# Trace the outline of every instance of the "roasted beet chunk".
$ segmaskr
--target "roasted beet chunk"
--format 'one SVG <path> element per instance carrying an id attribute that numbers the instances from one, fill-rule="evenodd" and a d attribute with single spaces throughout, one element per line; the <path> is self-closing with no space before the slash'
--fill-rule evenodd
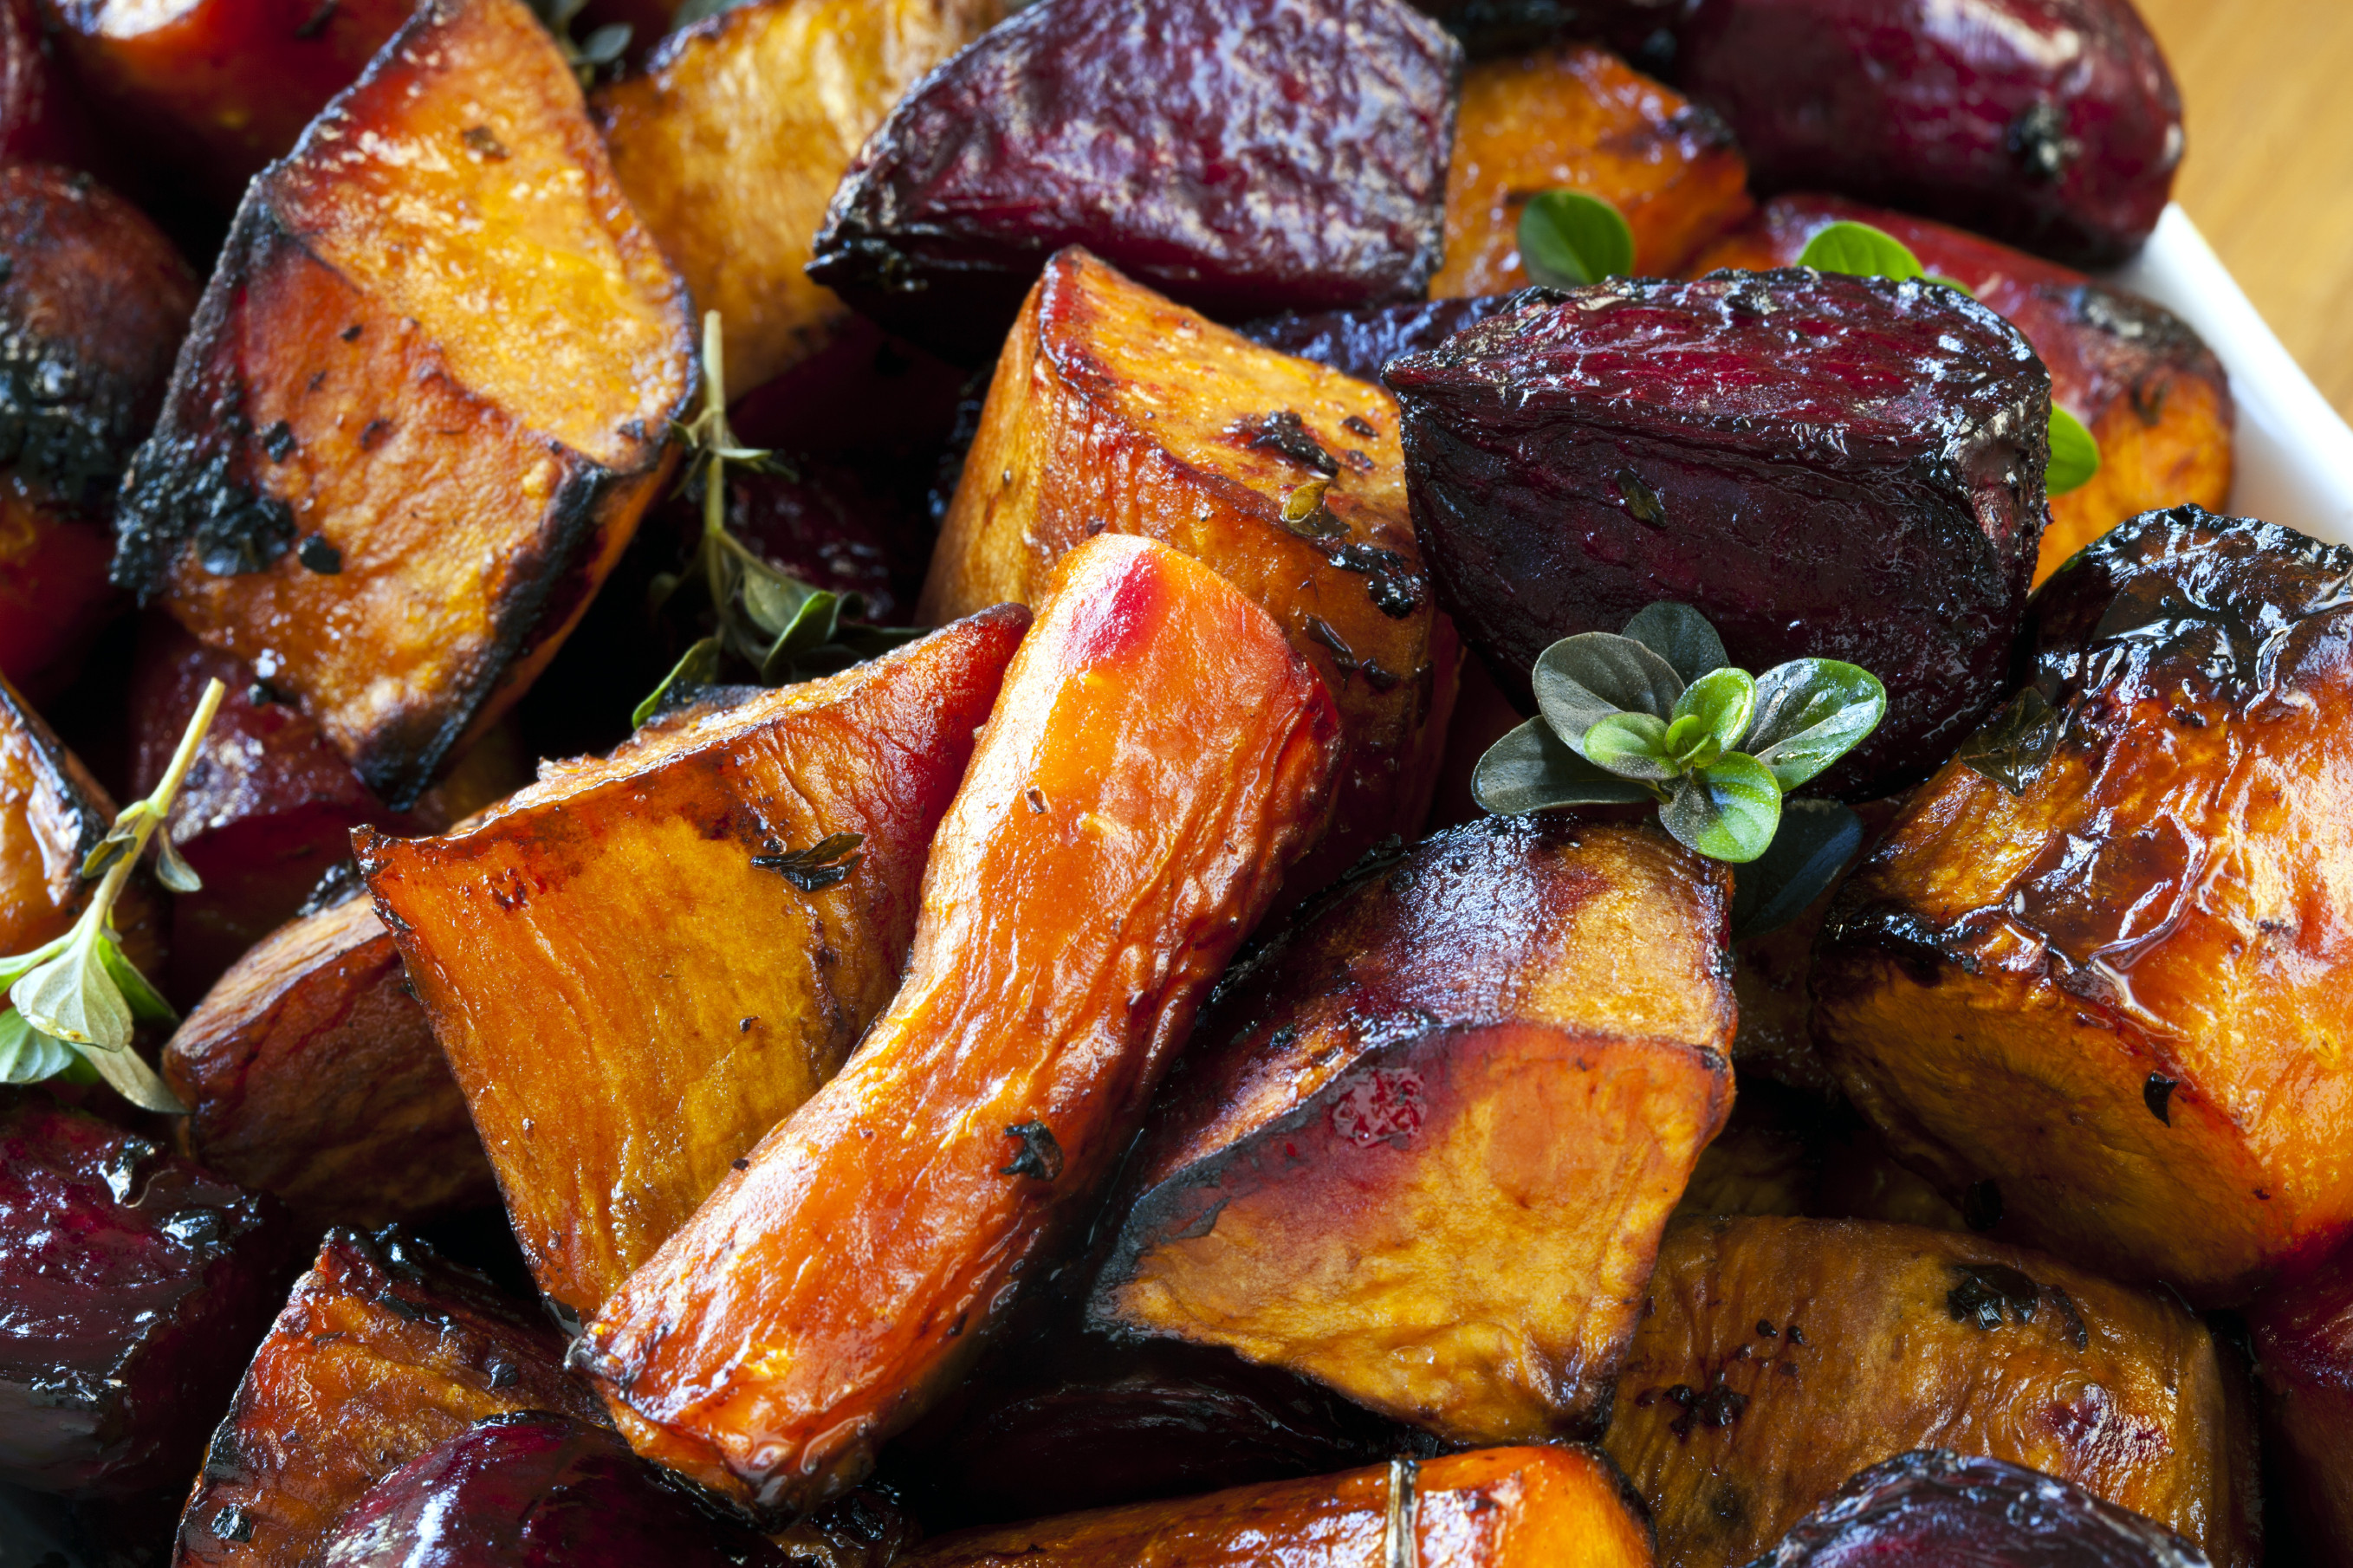
<path id="1" fill-rule="evenodd" d="M 1547 291 L 1532 289 L 1511 294 L 1485 295 L 1344 310 L 1293 313 L 1244 324 L 1239 331 L 1266 347 L 1322 363 L 1364 380 L 1378 381 L 1383 366 L 1400 355 L 1436 348 L 1455 334 L 1495 314 L 1558 297 Z"/>
<path id="2" fill-rule="evenodd" d="M 1702 0 L 1678 35 L 1673 74 L 1679 86 L 1730 121 L 1761 188 L 1820 187 L 1936 216 L 2081 267 L 2109 267 L 2136 252 L 2165 207 L 2183 145 L 2180 97 L 2160 50 L 2128 0 Z"/>
<path id="3" fill-rule="evenodd" d="M 1400 399 L 1412 515 L 1442 602 L 1506 688 L 1525 703 L 1532 661 L 1556 637 L 1617 629 L 1652 601 L 1690 603 L 1715 622 L 1735 663 L 1757 670 L 1801 656 L 1842 658 L 1874 671 L 1888 687 L 1890 710 L 1873 737 L 1822 777 L 1823 789 L 1853 800 L 1881 796 L 1930 772 L 2008 689 L 2012 651 L 2044 519 L 2050 375 L 2014 327 L 1959 293 L 1940 286 L 1792 271 L 1715 275 L 1696 282 L 1624 280 L 1492 317 L 1432 351 L 1393 361 L 1385 376 Z"/>
<path id="4" fill-rule="evenodd" d="M 1947 1568 L 1965 1563 L 1971 1568 L 2207 1568 L 2208 1554 L 2163 1526 L 2097 1498 L 2079 1487 L 2000 1459 L 1960 1457 L 1947 1450 L 1920 1448 L 1862 1471 L 1748 1568 Z"/>
<path id="5" fill-rule="evenodd" d="M 0 1116 L 0 1479 L 47 1490 L 114 1497 L 185 1482 L 251 1349 L 267 1329 L 293 1265 L 283 1212 L 271 1201 L 221 1182 L 111 1124 L 33 1094 Z"/>
<path id="6" fill-rule="evenodd" d="M 657 1479 L 657 1472 L 613 1432 L 559 1415 L 526 1412 L 491 1417 L 437 1445 L 385 1478 L 347 1512 L 321 1553 L 322 1568 L 385 1568 L 427 1563 L 438 1568 L 634 1568 L 659 1563 L 671 1568 L 763 1568 L 784 1563 L 783 1555 L 748 1526 Z"/>
<path id="7" fill-rule="evenodd" d="M 1041 0 L 955 57 L 902 101 L 854 162 L 831 204 L 808 273 L 869 313 L 925 343 L 969 358 L 994 353 L 1047 257 L 1066 245 L 1082 244 L 1141 282 L 1213 316 L 1230 320 L 1289 310 L 1329 310 L 1417 298 L 1438 266 L 1461 53 L 1440 27 L 1399 0 L 1144 0 L 1129 5 Z"/>

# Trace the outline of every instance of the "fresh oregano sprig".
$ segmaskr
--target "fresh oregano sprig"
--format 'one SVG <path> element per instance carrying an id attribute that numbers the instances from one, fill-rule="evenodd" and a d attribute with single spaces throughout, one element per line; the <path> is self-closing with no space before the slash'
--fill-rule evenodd
<path id="1" fill-rule="evenodd" d="M 1615 206 L 1604 199 L 1563 186 L 1536 193 L 1523 207 L 1516 231 L 1517 248 L 1528 278 L 1536 284 L 1565 289 L 1590 286 L 1611 277 L 1631 275 L 1635 265 L 1635 243 L 1630 226 Z"/>
<path id="2" fill-rule="evenodd" d="M 0 958 L 0 985 L 6 985 L 13 1010 L 0 1015 L 0 1083 L 36 1082 L 69 1072 L 82 1060 L 125 1099 L 144 1110 L 184 1114 L 185 1108 L 132 1047 L 137 1023 L 171 1021 L 174 1012 L 122 952 L 112 914 L 124 887 L 151 841 L 158 846 L 158 877 L 173 892 L 196 891 L 201 882 L 171 844 L 166 825 L 173 801 L 227 692 L 221 680 L 209 681 L 169 766 L 153 793 L 121 811 L 107 835 L 86 858 L 79 874 L 100 881 L 70 931 L 28 953 Z"/>
<path id="3" fill-rule="evenodd" d="M 1756 677 L 1731 665 L 1720 638 L 1704 616 L 1687 605 L 1662 603 L 1637 614 L 1621 634 L 1587 633 L 1559 640 L 1539 656 L 1531 677 L 1540 715 L 1508 733 L 1483 755 L 1472 775 L 1474 798 L 1489 813 L 1510 814 L 1582 805 L 1656 803 L 1665 830 L 1698 854 L 1757 870 L 1740 879 L 1746 909 L 1735 911 L 1744 937 L 1795 914 L 1836 875 L 1861 838 L 1860 819 L 1836 803 L 1786 800 L 1867 737 L 1883 718 L 1887 700 L 1882 682 L 1859 666 L 1825 658 L 1793 659 Z"/>
<path id="4" fill-rule="evenodd" d="M 1895 237 L 1870 225 L 1841 219 L 1813 234 L 1799 258 L 1799 265 L 1820 270 L 1898 280 L 1922 279 L 1968 295 L 1973 292 L 1957 279 L 1928 274 L 1915 256 Z M 2079 419 L 2054 402 L 2052 406 L 2049 437 L 2050 459 L 2046 474 L 2046 494 L 2054 498 L 2086 485 L 2099 471 L 2101 458 L 2096 441 Z"/>

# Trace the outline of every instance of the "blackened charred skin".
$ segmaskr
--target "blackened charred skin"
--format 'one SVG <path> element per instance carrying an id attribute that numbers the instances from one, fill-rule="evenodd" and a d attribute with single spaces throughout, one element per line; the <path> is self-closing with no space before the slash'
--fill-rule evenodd
<path id="1" fill-rule="evenodd" d="M 1245 323 L 1238 331 L 1267 347 L 1324 364 L 1364 380 L 1378 381 L 1384 365 L 1402 354 L 1435 349 L 1452 335 L 1491 316 L 1563 298 L 1556 290 L 1531 289 L 1510 294 L 1469 297 L 1342 310 L 1281 315 Z"/>
<path id="2" fill-rule="evenodd" d="M 1161 0 L 1121 7 L 1045 0 L 998 26 L 938 69 L 902 101 L 861 151 L 835 195 L 807 271 L 871 316 L 936 350 L 975 361 L 995 351 L 1047 256 L 1080 244 L 1146 285 L 1219 320 L 1382 303 L 1419 296 L 1440 262 L 1443 198 L 1462 55 L 1440 28 L 1398 0 Z M 1151 150 L 1152 169 L 1134 167 L 1129 148 Z"/>
<path id="3" fill-rule="evenodd" d="M 185 1481 L 253 1344 L 261 1338 L 295 1268 L 290 1223 L 276 1202 L 218 1181 L 141 1138 L 35 1093 L 0 1115 L 0 1479 L 45 1490 L 115 1498 Z"/>
<path id="4" fill-rule="evenodd" d="M 1431 350 L 1391 361 L 1384 376 L 1399 397 L 1409 497 L 1439 599 L 1510 694 L 1527 703 L 1529 668 L 1554 639 L 1585 631 L 1613 631 L 1660 598 L 1694 604 L 1717 626 L 1735 662 L 1757 670 L 1802 656 L 1837 658 L 1871 668 L 1888 687 L 1889 713 L 1873 737 L 1822 777 L 1820 788 L 1847 799 L 1877 798 L 1924 777 L 2013 686 L 2013 650 L 2044 521 L 2050 375 L 2014 327 L 1949 289 L 1792 271 L 1717 274 L 1693 283 L 1625 279 L 1492 316 Z"/>
<path id="5" fill-rule="evenodd" d="M 1748 1568 L 1841 1568 L 1866 1561 L 1878 1568 L 1940 1568 L 1956 1562 L 1957 1543 L 1967 1542 L 1966 1560 L 2013 1568 L 2206 1568 L 2209 1559 L 2200 1549 L 2154 1521 L 2105 1501 L 2077 1486 L 2000 1459 L 1960 1457 L 1948 1450 L 1920 1448 L 1861 1471 Z"/>
<path id="6" fill-rule="evenodd" d="M 2170 1097 L 2179 1081 L 2152 1071 L 2145 1081 L 2143 1091 L 2144 1100 L 2152 1114 L 2160 1121 L 2169 1126 L 2171 1122 Z"/>
<path id="7" fill-rule="evenodd" d="M 999 1174 L 1031 1177 L 1050 1183 L 1060 1177 L 1063 1165 L 1062 1152 L 1051 1131 L 1044 1123 L 1033 1121 L 1006 1128 L 1005 1136 L 1019 1141 L 1021 1147 L 1008 1164 L 999 1171 Z"/>
<path id="8" fill-rule="evenodd" d="M 1955 1321 L 1969 1321 L 1987 1331 L 2001 1328 L 2006 1322 L 2031 1323 L 2042 1304 L 2042 1288 L 2023 1271 L 2000 1264 L 1953 1264 L 1948 1268 L 1955 1280 L 1946 1298 L 1947 1309 Z"/>
<path id="9" fill-rule="evenodd" d="M 1294 410 L 1280 410 L 1257 419 L 1241 421 L 1235 427 L 1235 433 L 1249 448 L 1269 452 L 1327 478 L 1337 477 L 1340 463 L 1306 431 L 1300 415 Z"/>

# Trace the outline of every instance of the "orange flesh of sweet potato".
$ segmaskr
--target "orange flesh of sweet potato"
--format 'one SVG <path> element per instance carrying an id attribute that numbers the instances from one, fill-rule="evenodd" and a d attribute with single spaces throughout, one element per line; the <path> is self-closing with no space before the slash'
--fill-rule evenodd
<path id="1" fill-rule="evenodd" d="M 377 1226 L 496 1202 L 496 1186 L 467 1110 L 417 1000 L 409 993 L 394 941 L 364 895 L 288 923 L 242 957 L 183 1022 L 164 1054 L 162 1072 L 191 1112 L 183 1137 L 195 1158 L 243 1185 L 276 1194 L 311 1222 Z"/>
<path id="2" fill-rule="evenodd" d="M 27 952 L 65 933 L 79 917 L 94 885 L 79 876 L 82 861 L 111 828 L 117 812 L 112 800 L 4 678 L 0 676 L 0 956 Z M 159 973 L 164 921 L 159 899 L 143 871 L 126 884 L 112 915 L 125 954 L 150 977 Z"/>
<path id="3" fill-rule="evenodd" d="M 543 1293 L 585 1320 L 686 1220 L 733 1163 L 831 1076 L 898 985 L 925 857 L 1029 617 L 1002 606 L 826 680 L 781 689 L 686 723 L 649 730 L 610 760 L 563 766 L 449 837 L 409 841 L 364 835 L 360 860 L 497 1170 L 512 1226 Z M 847 879 L 805 889 L 761 858 L 792 854 L 842 832 L 863 836 Z"/>
<path id="4" fill-rule="evenodd" d="M 1446 200 L 1445 261 L 1428 290 L 1432 299 L 1504 293 L 1531 283 L 1517 249 L 1518 223 L 1529 199 L 1546 190 L 1566 186 L 1603 199 L 1616 206 L 1634 234 L 1637 275 L 1665 276 L 1679 272 L 1700 248 L 1751 214 L 1746 165 L 1729 132 L 1715 115 L 1632 70 L 1613 54 L 1589 44 L 1567 44 L 1520 57 L 1474 63 L 1465 74 Z"/>
<path id="5" fill-rule="evenodd" d="M 1133 282 L 1087 252 L 1071 247 L 1050 259 L 1006 344 L 924 585 L 918 618 L 938 619 L 1000 601 L 1034 602 L 1060 555 L 1101 531 L 1147 535 L 1204 562 L 1272 614 L 1299 654 L 1330 684 L 1343 720 L 1348 748 L 1330 836 L 1287 885 L 1286 896 L 1314 891 L 1390 834 L 1417 835 L 1427 815 L 1460 661 L 1451 626 L 1433 607 L 1406 503 L 1396 404 L 1383 388 L 1254 344 Z M 1282 509 L 1299 486 L 1330 477 L 1320 515 L 1286 528 Z"/>
<path id="6" fill-rule="evenodd" d="M 1588 1448 L 1562 1447 L 1490 1449 L 1311 1479 L 961 1532 L 925 1543 L 904 1561 L 942 1568 L 1388 1568 L 1415 1563 L 1448 1568 L 1647 1568 L 1653 1560 L 1649 1529 L 1627 1506 L 1622 1479 L 1607 1459 Z"/>
<path id="7" fill-rule="evenodd" d="M 1090 1311 L 1098 1328 L 1216 1344 L 1317 1379 L 1382 1413 L 1461 1443 L 1498 1443 L 1570 1436 L 1597 1426 L 1667 1215 L 1730 1107 L 1731 994 L 1724 975 L 1728 878 L 1652 830 L 1499 817 L 1427 839 L 1338 899 L 1227 986 L 1155 1112 Z"/>
<path id="8" fill-rule="evenodd" d="M 2074 1482 L 2202 1543 L 2218 1565 L 2256 1562 L 2253 1481 L 2231 1379 L 2208 1329 L 2180 1305 L 2115 1285 L 2051 1258 L 1967 1236 L 1861 1222 L 1753 1217 L 1678 1220 L 1668 1231 L 1604 1446 L 1649 1502 L 1665 1559 L 1683 1568 L 1721 1568 L 1750 1561 L 1861 1468 L 1918 1447 L 1945 1447 L 2005 1459 Z"/>
<path id="9" fill-rule="evenodd" d="M 1200 563 L 1152 541 L 1109 536 L 1067 557 L 1018 655 L 927 866 L 914 948 L 899 994 L 845 1070 L 759 1145 L 683 1228 L 608 1301 L 576 1351 L 638 1451 L 765 1507 L 805 1510 L 859 1479 L 878 1447 L 964 1372 L 1007 1308 L 1020 1276 L 1092 1202 L 1099 1181 L 1126 1145 L 1201 996 L 1266 905 L 1286 863 L 1321 823 L 1335 763 L 1338 723 L 1328 694 L 1261 610 Z"/>
<path id="10" fill-rule="evenodd" d="M 599 90 L 591 111 L 603 128 L 616 178 L 702 308 L 722 311 L 729 394 L 756 387 L 816 350 L 848 308 L 803 273 L 828 203 L 859 147 L 914 81 L 1000 18 L 1001 0 L 766 0 L 723 12 L 668 38 L 647 72 Z"/>
<path id="11" fill-rule="evenodd" d="M 155 595 L 205 643 L 268 669 L 389 807 L 406 808 L 471 735 L 487 727 L 551 657 L 628 539 L 668 463 L 668 425 L 692 388 L 685 295 L 615 184 L 573 78 L 542 27 L 517 0 L 435 0 L 248 193 L 185 350 L 163 420 L 128 480 L 117 579 Z"/>
<path id="12" fill-rule="evenodd" d="M 332 1230 L 248 1369 L 183 1510 L 174 1562 L 180 1568 L 305 1568 L 345 1510 L 391 1470 L 482 1418 L 505 1412 L 544 1410 L 596 1421 L 596 1401 L 563 1371 L 561 1339 L 494 1294 L 484 1280 L 390 1231 L 373 1238 Z"/>

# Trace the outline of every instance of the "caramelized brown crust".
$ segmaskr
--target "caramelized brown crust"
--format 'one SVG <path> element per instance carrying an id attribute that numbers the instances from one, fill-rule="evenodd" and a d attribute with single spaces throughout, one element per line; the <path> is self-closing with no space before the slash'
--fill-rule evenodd
<path id="1" fill-rule="evenodd" d="M 371 1239 L 338 1229 L 331 1233 L 251 1362 L 182 1513 L 174 1560 L 177 1568 L 304 1568 L 343 1513 L 379 1479 L 427 1449 L 491 1415 L 537 1409 L 599 1420 L 594 1397 L 562 1371 L 562 1341 L 491 1290 L 485 1281 L 391 1230 Z"/>
<path id="2" fill-rule="evenodd" d="M 514 1229 L 543 1292 L 585 1320 L 690 1216 L 734 1162 L 831 1077 L 897 986 L 913 931 L 924 858 L 1029 617 L 1003 605 L 852 670 L 639 734 L 611 759 L 564 765 L 449 837 L 410 841 L 361 835 L 360 860 L 497 1170 Z M 777 864 L 838 833 L 861 836 L 847 876 Z"/>
<path id="3" fill-rule="evenodd" d="M 1082 249 L 1059 252 L 1029 295 L 999 362 L 918 609 L 930 621 L 1002 601 L 1035 602 L 1059 557 L 1103 531 L 1153 537 L 1204 562 L 1272 614 L 1298 654 L 1326 680 L 1338 702 L 1348 746 L 1333 829 L 1286 892 L 1314 892 L 1390 834 L 1418 835 L 1428 809 L 1460 660 L 1451 626 L 1433 609 L 1406 503 L 1396 404 L 1382 388 L 1259 346 L 1130 280 Z M 1322 510 L 1287 528 L 1281 514 L 1300 486 L 1328 479 Z"/>
<path id="4" fill-rule="evenodd" d="M 1728 876 L 1654 831 L 1537 818 L 1497 818 L 1436 836 L 1382 866 L 1223 984 L 1133 1164 L 1118 1230 L 1090 1308 L 1100 1328 L 1221 1345 L 1317 1379 L 1380 1412 L 1464 1444 L 1569 1436 L 1596 1429 L 1668 1214 L 1731 1105 L 1732 996 L 1724 973 Z"/>
<path id="5" fill-rule="evenodd" d="M 4 678 L 0 676 L 0 955 L 27 952 L 65 933 L 79 917 L 94 885 L 80 879 L 81 863 L 111 828 L 117 812 L 111 798 Z M 125 954 L 148 975 L 161 973 L 163 922 L 159 896 L 144 871 L 135 874 L 114 905 L 113 919 Z"/>
<path id="6" fill-rule="evenodd" d="M 553 654 L 628 539 L 666 469 L 668 426 L 692 387 L 685 295 L 616 185 L 570 70 L 520 0 L 434 0 L 248 195 L 183 353 L 162 422 L 127 479 L 117 580 L 155 595 L 206 644 L 263 665 L 390 807 L 406 808 L 470 736 L 492 721 Z"/>
<path id="7" fill-rule="evenodd" d="M 1531 282 L 1517 250 L 1518 222 L 1531 196 L 1563 186 L 1601 198 L 1616 207 L 1633 231 L 1637 275 L 1669 276 L 1680 272 L 1701 247 L 1750 215 L 1746 165 L 1729 132 L 1715 115 L 1632 70 L 1613 53 L 1588 44 L 1565 44 L 1520 57 L 1483 61 L 1467 69 L 1448 184 L 1444 264 L 1429 286 L 1431 298 L 1500 294 Z"/>
<path id="8" fill-rule="evenodd" d="M 1857 1470 L 1913 1448 L 1938 1446 L 2009 1460 L 2073 1482 L 2198 1541 L 2220 1565 L 2260 1562 L 2251 1458 L 2226 1366 L 2204 1324 L 2176 1302 L 2124 1289 L 2047 1258 L 1971 1237 L 1861 1222 L 1754 1217 L 1679 1220 L 1668 1229 L 1605 1445 L 1651 1505 L 1665 1558 L 1683 1568 L 1722 1568 L 1755 1558 Z"/>
<path id="9" fill-rule="evenodd" d="M 2353 1563 L 2353 1251 L 2343 1252 L 2310 1277 L 2266 1293 L 2248 1313 L 2262 1371 L 2266 1463 L 2298 1538 L 2282 1545 L 2307 1554 L 2299 1559 L 2321 1568 L 2343 1568 Z"/>
<path id="10" fill-rule="evenodd" d="M 2126 1279 L 2167 1281 L 2205 1305 L 2240 1301 L 2284 1262 L 2323 1255 L 2353 1229 L 2353 939 L 2344 868 L 2353 864 L 2353 609 L 2342 591 L 2353 551 L 2323 547 L 2287 530 L 2187 509 L 2137 518 L 2090 547 L 2044 586 L 2032 609 L 2039 685 L 1917 793 L 1835 906 L 1813 962 L 1814 1035 L 1859 1109 L 1883 1131 L 1894 1152 L 1957 1201 L 1975 1186 L 2004 1215 L 2004 1233 Z"/>
<path id="11" fill-rule="evenodd" d="M 1234 1489 L 1200 1498 L 1132 1505 L 1011 1526 L 969 1531 L 927 1542 L 905 1560 L 912 1564 L 1041 1568 L 1390 1568 L 1400 1563 L 1444 1563 L 1451 1568 L 1647 1568 L 1652 1561 L 1650 1531 L 1627 1503 L 1622 1479 L 1606 1458 L 1588 1448 L 1562 1447 L 1492 1449 L 1302 1480 Z"/>
<path id="12" fill-rule="evenodd" d="M 1094 1200 L 1202 998 L 1328 809 L 1339 734 L 1331 699 L 1262 611 L 1199 563 L 1150 541 L 1112 536 L 1072 551 L 1056 574 L 934 844 L 905 981 L 846 1069 L 756 1147 L 681 1231 L 607 1302 L 577 1351 L 638 1451 L 765 1507 L 804 1510 L 856 1482 L 878 1447 L 958 1377 L 997 1325 L 1016 1284 Z"/>
<path id="13" fill-rule="evenodd" d="M 816 350 L 848 308 L 804 272 L 830 198 L 859 148 L 915 80 L 999 19 L 1002 0 L 765 0 L 724 11 L 666 38 L 647 72 L 600 90 L 591 101 L 620 185 L 702 309 L 722 311 L 730 394 L 757 386 Z"/>
<path id="14" fill-rule="evenodd" d="M 196 1159 L 247 1186 L 273 1193 L 311 1222 L 377 1226 L 496 1202 L 496 1185 L 465 1105 L 406 976 L 391 936 L 357 889 L 345 902 L 294 920 L 241 957 L 181 1025 L 163 1056 L 163 1074 L 191 1111 L 182 1136 Z"/>

